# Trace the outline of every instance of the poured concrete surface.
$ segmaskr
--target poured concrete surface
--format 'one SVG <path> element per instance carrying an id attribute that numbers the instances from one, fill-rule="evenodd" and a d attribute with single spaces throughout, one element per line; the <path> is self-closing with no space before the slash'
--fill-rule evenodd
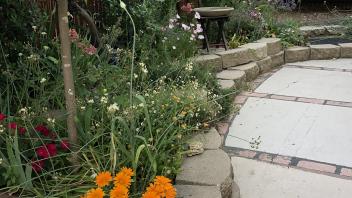
<path id="1" fill-rule="evenodd" d="M 261 98 L 249 98 L 236 117 L 229 130 L 225 145 L 229 147 L 234 147 L 247 149 L 251 149 L 249 143 L 240 139 L 250 140 L 261 136 L 262 141 L 258 150 L 265 152 L 287 156 L 291 156 L 352 167 L 352 135 L 351 131 L 352 127 L 352 108 L 339 107 L 295 102 Z"/>
<path id="2" fill-rule="evenodd" d="M 241 198 L 350 198 L 352 195 L 352 181 L 337 178 L 319 174 L 307 172 L 301 170 L 279 166 L 263 162 L 243 158 L 233 157 L 232 162 L 235 174 L 235 182 L 240 186 Z"/>
<path id="3" fill-rule="evenodd" d="M 257 88 L 256 92 L 273 94 L 304 97 L 348 102 L 352 102 L 352 73 L 350 72 L 331 71 L 319 70 L 306 69 L 294 68 L 284 68 L 279 71 Z"/>
<path id="4" fill-rule="evenodd" d="M 302 62 L 290 63 L 286 65 L 289 65 L 305 66 L 320 67 L 328 68 L 343 69 L 352 69 L 352 59 L 334 59 L 330 60 L 311 60 Z"/>

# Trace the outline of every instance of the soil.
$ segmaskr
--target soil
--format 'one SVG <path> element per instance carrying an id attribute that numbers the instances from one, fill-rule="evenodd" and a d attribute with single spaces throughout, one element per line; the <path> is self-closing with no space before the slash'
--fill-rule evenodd
<path id="1" fill-rule="evenodd" d="M 342 20 L 345 20 L 349 18 L 352 20 L 352 10 L 350 11 L 343 11 L 345 12 L 339 11 L 334 11 L 328 12 L 324 11 L 314 12 L 301 12 L 297 11 L 291 12 L 282 12 L 277 16 L 279 21 L 285 22 L 288 19 L 292 19 L 298 21 L 303 25 L 325 25 L 332 24 L 337 25 L 335 24 L 340 24 Z"/>

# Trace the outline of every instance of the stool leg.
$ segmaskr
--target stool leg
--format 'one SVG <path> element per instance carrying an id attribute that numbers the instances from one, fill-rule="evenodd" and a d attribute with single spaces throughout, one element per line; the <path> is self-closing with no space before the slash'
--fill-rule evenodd
<path id="1" fill-rule="evenodd" d="M 209 46 L 208 33 L 209 21 L 205 22 L 207 21 L 203 19 L 204 20 L 200 20 L 203 31 L 204 40 L 203 41 L 203 49 L 207 49 L 207 51 L 208 53 L 210 48 Z"/>
<path id="2" fill-rule="evenodd" d="M 225 50 L 228 50 L 226 36 L 225 37 L 224 26 L 224 20 L 218 20 L 218 25 L 219 29 L 218 36 L 218 43 L 220 44 L 222 39 L 223 43 Z"/>

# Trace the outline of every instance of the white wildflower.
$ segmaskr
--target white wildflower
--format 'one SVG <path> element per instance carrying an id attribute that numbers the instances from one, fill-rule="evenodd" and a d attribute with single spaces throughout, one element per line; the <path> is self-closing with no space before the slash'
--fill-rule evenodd
<path id="1" fill-rule="evenodd" d="M 42 78 L 40 81 L 41 84 L 45 83 L 47 80 L 46 78 Z"/>
<path id="2" fill-rule="evenodd" d="M 119 108 L 117 103 L 113 103 L 113 104 L 107 107 L 108 113 L 113 114 L 117 111 L 119 110 Z"/>
<path id="3" fill-rule="evenodd" d="M 106 104 L 108 103 L 108 98 L 104 96 L 102 98 L 101 96 L 100 102 Z"/>

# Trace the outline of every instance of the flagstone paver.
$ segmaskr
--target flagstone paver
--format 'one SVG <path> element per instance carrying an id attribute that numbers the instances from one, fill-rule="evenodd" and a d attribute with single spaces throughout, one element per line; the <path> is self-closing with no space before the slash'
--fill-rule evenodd
<path id="1" fill-rule="evenodd" d="M 319 198 L 323 197 L 348 198 L 352 195 L 352 136 L 352 124 L 350 120 L 352 116 L 352 59 L 334 59 L 332 60 L 316 60 L 290 63 L 285 65 L 273 74 L 262 77 L 257 88 L 251 92 L 244 92 L 237 96 L 235 102 L 241 104 L 242 108 L 231 124 L 226 137 L 224 150 L 231 156 L 235 174 L 235 182 L 240 186 L 242 198 L 274 198 L 278 197 L 293 198 Z M 321 46 L 316 46 L 318 54 Z"/>

